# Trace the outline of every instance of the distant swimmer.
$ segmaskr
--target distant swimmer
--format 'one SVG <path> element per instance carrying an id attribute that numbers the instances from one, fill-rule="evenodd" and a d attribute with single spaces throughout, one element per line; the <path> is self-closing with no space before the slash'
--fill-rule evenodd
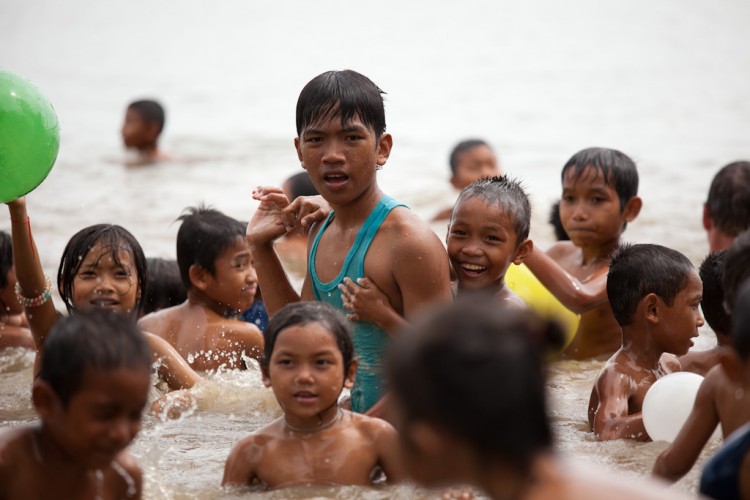
<path id="1" fill-rule="evenodd" d="M 127 108 L 121 131 L 124 146 L 127 150 L 135 152 L 136 158 L 130 164 L 134 166 L 149 164 L 170 158 L 158 148 L 158 141 L 165 124 L 165 112 L 163 106 L 155 100 L 139 100 L 130 103 Z"/>

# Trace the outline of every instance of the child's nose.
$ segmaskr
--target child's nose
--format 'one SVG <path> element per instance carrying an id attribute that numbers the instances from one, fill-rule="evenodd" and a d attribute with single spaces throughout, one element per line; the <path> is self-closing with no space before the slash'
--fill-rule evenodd
<path id="1" fill-rule="evenodd" d="M 110 428 L 110 438 L 116 443 L 124 448 L 128 445 L 137 432 L 137 429 L 133 430 L 133 427 L 127 418 L 120 418 L 115 421 Z"/>
<path id="2" fill-rule="evenodd" d="M 325 145 L 323 153 L 322 162 L 327 164 L 334 163 L 339 163 L 344 162 L 345 158 L 343 154 L 343 145 L 339 141 L 335 140 L 329 140 Z"/>
<path id="3" fill-rule="evenodd" d="M 108 277 L 104 276 L 97 277 L 97 283 L 95 288 L 95 292 L 102 294 L 104 294 L 115 291 L 114 283 L 113 280 Z"/>
<path id="4" fill-rule="evenodd" d="M 471 255 L 472 256 L 481 254 L 482 250 L 480 242 L 474 241 L 468 241 L 462 248 L 462 252 L 467 255 Z"/>
<path id="5" fill-rule="evenodd" d="M 298 383 L 302 383 L 311 382 L 313 378 L 312 376 L 312 372 L 308 366 L 302 365 L 297 372 L 296 377 Z"/>

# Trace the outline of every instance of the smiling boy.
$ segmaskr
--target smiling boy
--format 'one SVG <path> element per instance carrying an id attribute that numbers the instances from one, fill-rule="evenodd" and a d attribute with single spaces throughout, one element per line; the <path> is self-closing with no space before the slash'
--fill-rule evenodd
<path id="1" fill-rule="evenodd" d="M 318 191 L 333 210 L 326 220 L 310 232 L 308 267 L 300 295 L 292 288 L 273 246 L 273 241 L 286 233 L 284 205 L 274 201 L 266 189 L 257 189 L 253 196 L 261 202 L 248 226 L 247 239 L 250 245 L 267 309 L 272 314 L 288 303 L 300 300 L 321 300 L 343 311 L 342 297 L 338 286 L 346 276 L 355 281 L 366 276 L 384 292 L 393 308 L 400 314 L 408 318 L 428 304 L 451 300 L 449 273 L 445 250 L 437 237 L 426 224 L 405 207 L 383 193 L 378 187 L 376 174 L 385 164 L 391 152 L 392 138 L 385 130 L 385 115 L 381 90 L 368 78 L 353 71 L 328 71 L 311 80 L 301 92 L 297 105 L 297 136 L 294 141 L 299 159 Z M 389 338 L 385 331 L 371 323 L 357 322 L 353 324 L 355 348 L 361 366 L 351 393 L 352 410 L 366 413 L 381 397 L 384 391 L 380 370 Z"/>

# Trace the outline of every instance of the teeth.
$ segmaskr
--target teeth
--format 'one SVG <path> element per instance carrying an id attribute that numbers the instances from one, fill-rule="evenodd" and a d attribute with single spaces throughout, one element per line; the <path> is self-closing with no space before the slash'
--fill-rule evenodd
<path id="1" fill-rule="evenodd" d="M 485 267 L 477 265 L 471 264 L 462 264 L 462 266 L 465 270 L 472 271 L 482 271 L 486 269 Z"/>

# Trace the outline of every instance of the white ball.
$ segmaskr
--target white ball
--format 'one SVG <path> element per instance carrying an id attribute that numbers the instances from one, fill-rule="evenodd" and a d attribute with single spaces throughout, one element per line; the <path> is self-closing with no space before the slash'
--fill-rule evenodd
<path id="1" fill-rule="evenodd" d="M 675 372 L 659 378 L 648 391 L 644 399 L 642 407 L 642 416 L 645 429 L 653 441 L 662 441 L 673 442 L 691 412 L 698 390 L 704 377 L 690 372 Z"/>

